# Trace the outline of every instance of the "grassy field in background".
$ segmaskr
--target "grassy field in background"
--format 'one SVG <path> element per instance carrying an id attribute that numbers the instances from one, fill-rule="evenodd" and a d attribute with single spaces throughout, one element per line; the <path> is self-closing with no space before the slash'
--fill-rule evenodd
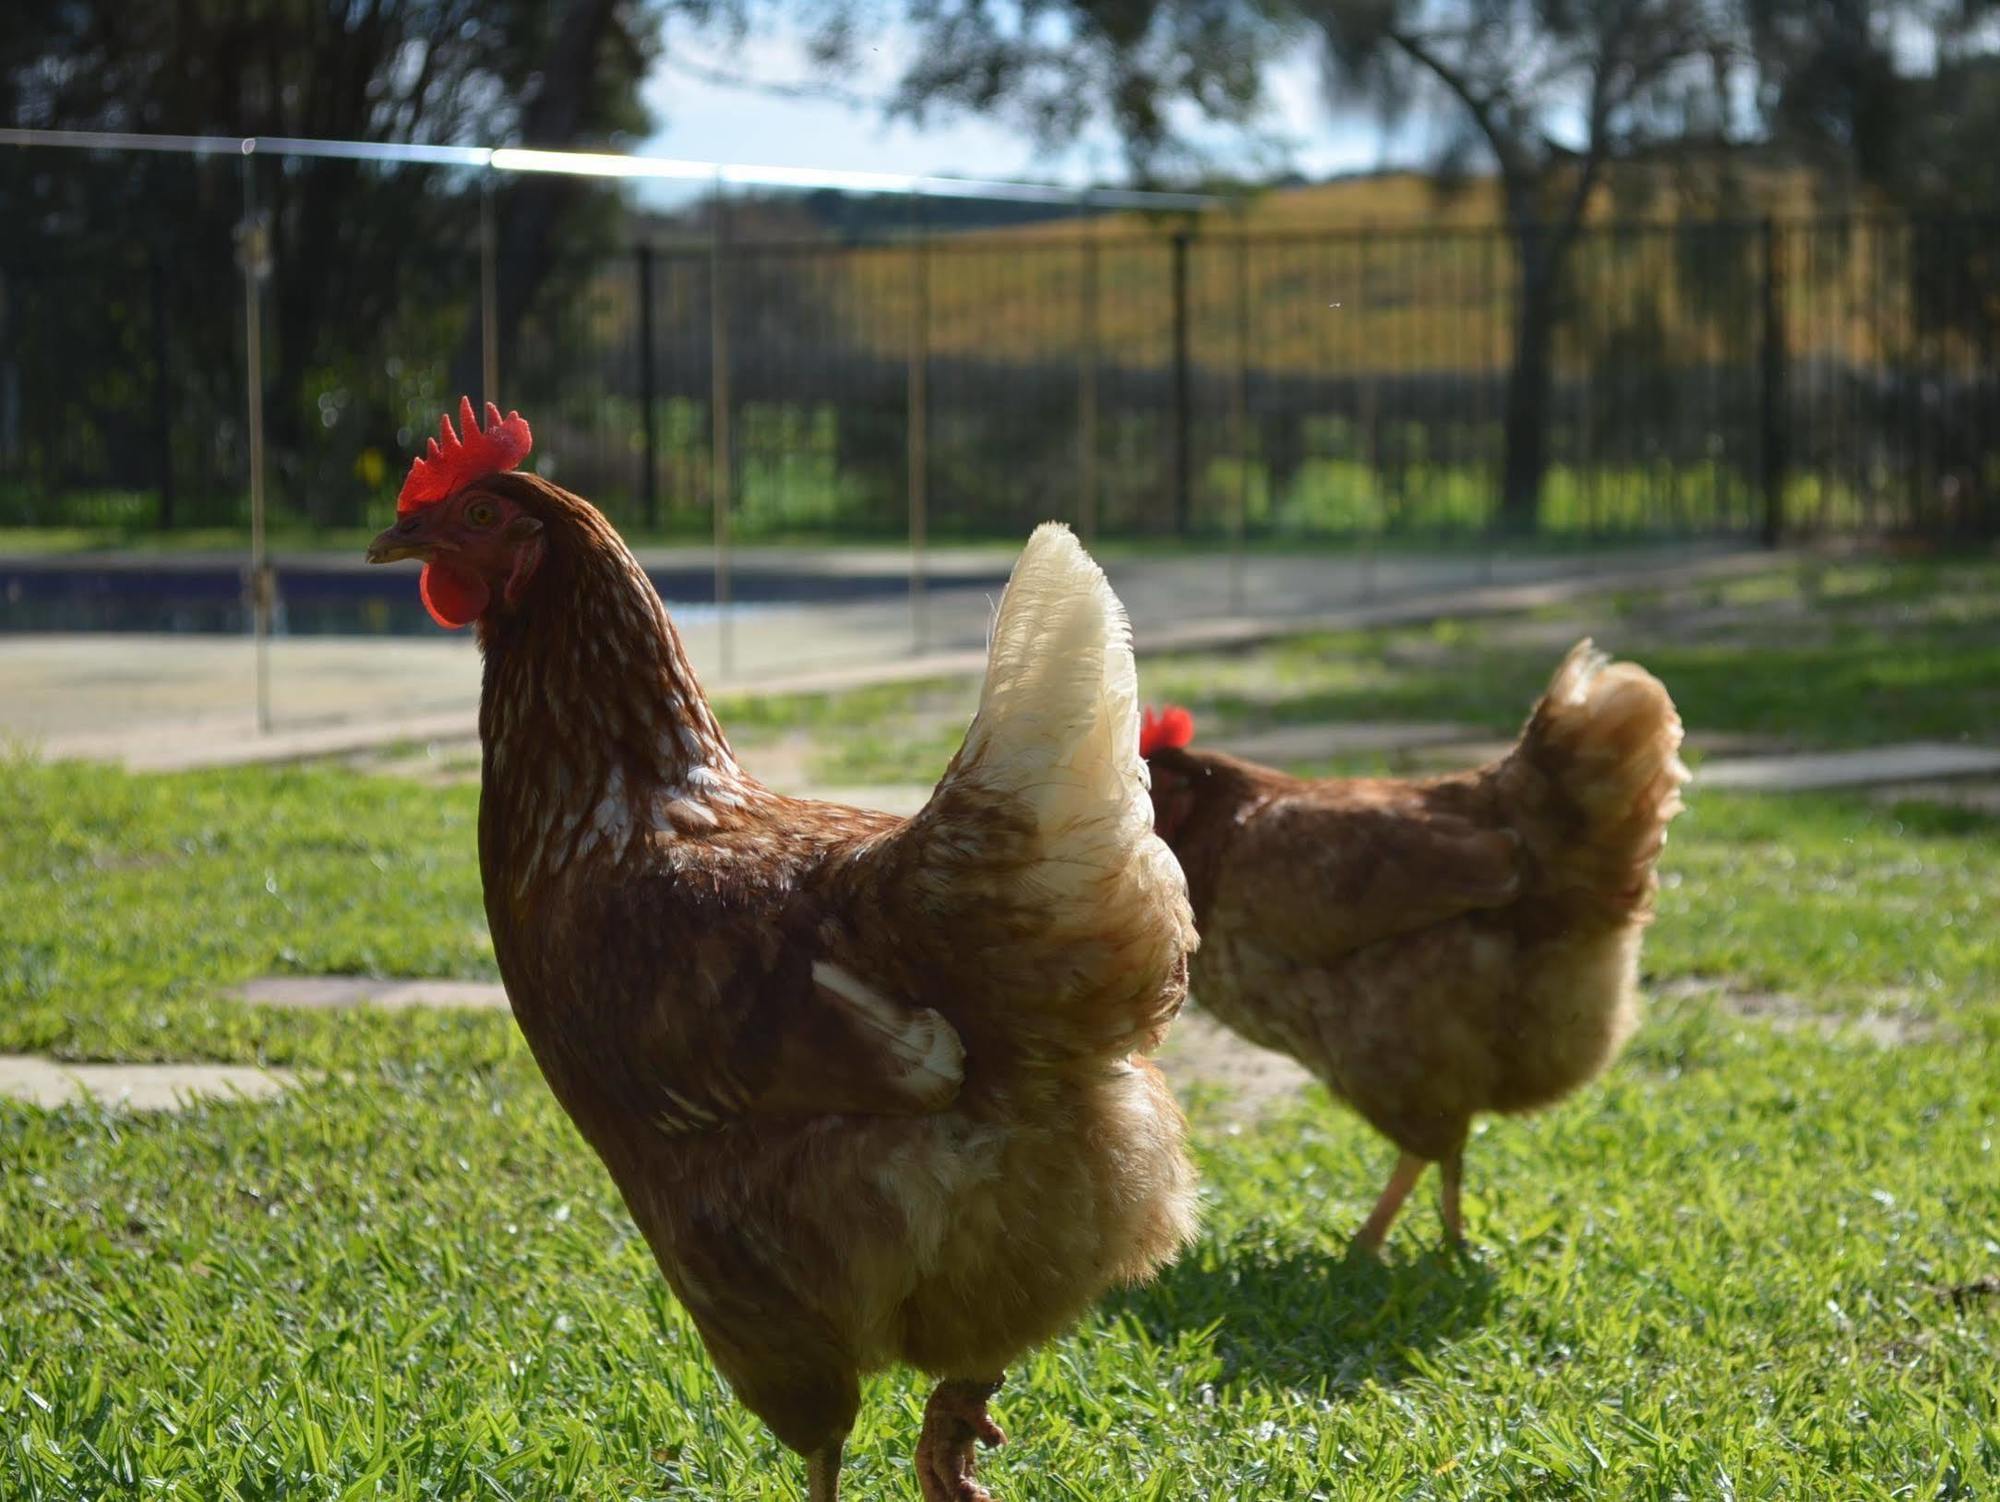
<path id="1" fill-rule="evenodd" d="M 920 279 L 907 244 L 849 247 L 783 260 L 805 288 L 800 302 L 863 347 L 899 354 L 922 286 L 929 346 L 939 355 L 1056 354 L 1072 349 L 1093 319 L 1101 347 L 1126 364 L 1166 364 L 1173 344 L 1172 234 L 1188 232 L 1188 328 L 1196 362 L 1226 369 L 1244 338 L 1257 371 L 1269 374 L 1340 371 L 1397 374 L 1505 370 L 1517 273 L 1494 182 L 1474 179 L 1449 192 L 1422 174 L 1394 173 L 1269 191 L 1234 207 L 1195 217 L 1132 212 L 936 236 Z M 1644 353 L 1649 366 L 1754 361 L 1753 316 L 1763 253 L 1760 220 L 1767 214 L 1789 229 L 1782 252 L 1793 355 L 1834 353 L 1873 360 L 1907 315 L 1906 292 L 1879 284 L 1881 264 L 1900 264 L 1906 228 L 1869 219 L 1865 203 L 1844 234 L 1808 228 L 1824 207 L 1805 172 L 1749 172 L 1735 189 L 1703 191 L 1663 173 L 1636 167 L 1597 190 L 1569 266 L 1576 315 L 1557 344 L 1559 369 L 1587 376 L 1593 358 Z M 618 284 L 604 293 L 614 306 L 627 295 Z M 1248 234 L 1251 249 L 1239 262 L 1236 241 Z M 1094 280 L 1082 246 L 1094 246 Z"/>
<path id="2" fill-rule="evenodd" d="M 1975 1498 L 2000 1492 L 2000 1160 L 1999 818 L 1939 801 L 1706 795 L 1698 788 L 1666 854 L 1660 916 L 1646 947 L 1647 1023 L 1608 1079 L 1543 1117 L 1487 1124 L 1468 1155 L 1469 1259 L 1439 1253 L 1435 1209 L 1416 1206 L 1377 1265 L 1345 1253 L 1390 1160 L 1380 1140 L 1316 1096 L 1249 1119 L 1212 1088 L 1192 1091 L 1207 1229 L 1158 1285 L 1121 1295 L 1012 1374 L 995 1410 L 1013 1441 L 983 1466 L 1002 1502 L 1536 1497 Z M 293 1065 L 308 1082 L 280 1101 L 145 1117 L 0 1104 L 0 1492 L 11 1498 L 675 1498 L 770 1502 L 802 1495 L 801 1470 L 722 1389 L 600 1171 L 555 1107 L 509 1020 L 484 1014 L 281 1013 L 227 1000 L 233 982 L 269 973 L 490 976 L 473 849 L 476 791 L 323 768 L 150 777 L 14 761 L 0 770 L 0 1048 L 77 1059 L 208 1059 Z M 1569 611 L 1146 663 L 1146 688 L 1191 699 L 1214 728 L 1391 714 L 1513 727 L 1567 633 L 1582 626 L 1663 671 L 1693 728 L 1771 729 L 1802 745 L 1904 737 L 1907 721 L 1994 738 L 1994 568 L 1852 565 Z M 962 684 L 722 706 L 746 750 L 803 733 L 855 780 L 901 781 L 963 726 Z M 851 1497 L 908 1497 L 923 1385 L 901 1374 L 872 1380 L 847 1471 Z"/>

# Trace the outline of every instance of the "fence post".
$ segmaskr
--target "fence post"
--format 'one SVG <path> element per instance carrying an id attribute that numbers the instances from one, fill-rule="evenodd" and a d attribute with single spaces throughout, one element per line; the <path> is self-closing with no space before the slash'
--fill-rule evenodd
<path id="1" fill-rule="evenodd" d="M 480 273 L 480 328 L 482 401 L 498 404 L 499 371 L 497 281 L 497 230 L 492 172 L 490 168 L 481 177 L 479 227 Z"/>
<path id="2" fill-rule="evenodd" d="M 1248 227 L 1239 223 L 1236 248 L 1237 371 L 1232 396 L 1232 423 L 1237 459 L 1237 475 L 1230 525 L 1229 608 L 1232 615 L 1241 616 L 1246 609 L 1245 592 L 1247 521 L 1252 453 L 1249 408 L 1251 346 L 1250 243 Z"/>
<path id="3" fill-rule="evenodd" d="M 1762 543 L 1773 548 L 1781 541 L 1784 528 L 1784 494 L 1787 464 L 1786 348 L 1780 235 L 1775 222 L 1767 217 L 1761 224 L 1760 239 L 1762 257 L 1760 379 L 1760 477 L 1763 496 Z"/>
<path id="4" fill-rule="evenodd" d="M 912 192 L 909 202 L 912 225 L 912 278 L 913 306 L 909 332 L 907 389 L 908 539 L 911 552 L 909 584 L 913 651 L 921 651 L 927 642 L 926 551 L 927 538 L 929 270 L 928 237 L 922 195 Z"/>
<path id="5" fill-rule="evenodd" d="M 1095 540 L 1098 516 L 1098 302 L 1099 246 L 1091 224 L 1087 219 L 1083 226 L 1081 282 L 1078 428 L 1079 484 L 1078 531 L 1083 542 L 1090 545 Z M 1088 211 L 1088 196 L 1086 191 L 1079 203 Z"/>
<path id="6" fill-rule="evenodd" d="M 653 253 L 651 245 L 642 243 L 636 249 L 639 357 L 639 393 L 642 434 L 642 470 L 640 494 L 644 523 L 649 531 L 657 529 L 657 449 Z"/>
<path id="7" fill-rule="evenodd" d="M 149 256 L 150 331 L 152 336 L 152 365 L 156 452 L 158 471 L 158 528 L 163 531 L 172 529 L 175 524 L 176 494 L 173 462 L 170 391 L 168 376 L 167 288 L 163 261 L 157 246 Z"/>
<path id="8" fill-rule="evenodd" d="M 725 186 L 719 167 L 715 174 L 710 242 L 711 386 L 711 473 L 715 603 L 716 607 L 719 673 L 726 678 L 733 671 L 733 647 L 730 596 L 730 511 L 733 474 L 733 443 L 730 408 L 730 367 L 725 272 L 727 235 Z"/>
<path id="9" fill-rule="evenodd" d="M 271 239 L 268 217 L 260 213 L 256 196 L 254 142 L 245 140 L 242 161 L 243 216 L 238 233 L 238 258 L 243 282 L 250 522 L 250 577 L 256 688 L 256 721 L 259 734 L 271 732 L 269 644 L 274 590 L 268 557 L 266 521 L 263 347 L 261 330 L 263 286 L 271 272 Z"/>
<path id="10" fill-rule="evenodd" d="M 1187 278 L 1190 236 L 1183 228 L 1174 232 L 1171 242 L 1171 278 L 1173 351 L 1172 438 L 1174 532 L 1185 538 L 1191 525 L 1191 495 L 1189 321 Z"/>

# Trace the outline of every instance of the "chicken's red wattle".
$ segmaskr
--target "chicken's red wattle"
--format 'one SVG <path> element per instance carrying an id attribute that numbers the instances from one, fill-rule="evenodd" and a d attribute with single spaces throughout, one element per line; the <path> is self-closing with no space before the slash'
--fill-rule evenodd
<path id="1" fill-rule="evenodd" d="M 460 629 L 478 619 L 490 601 L 490 588 L 478 574 L 437 560 L 425 562 L 420 577 L 420 597 L 433 620 L 446 629 Z"/>

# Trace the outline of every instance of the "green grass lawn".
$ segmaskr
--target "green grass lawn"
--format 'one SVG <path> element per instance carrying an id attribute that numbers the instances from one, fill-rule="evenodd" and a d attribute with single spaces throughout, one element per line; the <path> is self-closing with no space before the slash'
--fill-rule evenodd
<path id="1" fill-rule="evenodd" d="M 1637 658 L 1666 681 L 1691 732 L 1768 734 L 1802 746 L 1858 745 L 1913 738 L 2000 740 L 2000 562 L 1990 558 L 1950 564 L 1859 561 L 1785 568 L 1736 580 L 1555 605 L 1533 616 L 1303 636 L 1230 660 L 1201 655 L 1155 659 L 1143 674 L 1148 697 L 1181 699 L 1225 725 L 1368 720 L 1459 721 L 1509 733 L 1518 727 L 1568 644 L 1587 633 L 1613 654 Z"/>
<path id="2" fill-rule="evenodd" d="M 2000 558 L 1975 558 L 1953 563 L 1864 561 L 1789 566 L 1735 580 L 1555 605 L 1530 615 L 1292 636 L 1249 652 L 1144 655 L 1140 688 L 1148 701 L 1178 701 L 1194 709 L 1203 738 L 1303 722 L 1454 721 L 1507 737 L 1517 730 L 1569 644 L 1589 634 L 1606 650 L 1642 661 L 1668 684 L 1692 736 L 1753 735 L 1808 750 L 1918 739 L 2000 741 Z M 815 740 L 812 768 L 827 785 L 930 782 L 956 748 L 977 699 L 976 683 L 897 684 L 839 698 L 795 696 L 723 706 L 724 718 L 753 749 L 758 739 L 787 730 L 810 730 Z M 1414 770 L 1404 759 L 1363 754 L 1311 769 L 1363 774 Z"/>
<path id="3" fill-rule="evenodd" d="M 1608 1079 L 1543 1117 L 1488 1123 L 1468 1157 L 1472 1258 L 1442 1256 L 1429 1203 L 1405 1216 L 1380 1266 L 1345 1254 L 1392 1153 L 1318 1097 L 1246 1121 L 1226 1097 L 1198 1088 L 1191 1112 L 1206 1182 L 1204 1238 L 1159 1284 L 1122 1295 L 1013 1374 L 996 1410 L 1013 1439 L 985 1468 L 1003 1502 L 1193 1498 L 1974 1498 L 2000 1494 L 2000 1103 L 2000 819 L 1929 803 L 1697 793 L 1666 854 L 1660 916 L 1647 946 L 1648 1022 Z M 472 848 L 476 792 L 328 769 L 152 777 L 17 762 L 0 765 L 0 1048 L 80 1059 L 196 1058 L 295 1065 L 310 1083 L 280 1101 L 143 1117 L 0 1104 L 0 1498 L 787 1499 L 802 1495 L 802 1471 L 722 1389 L 602 1174 L 550 1098 L 507 1019 L 482 1014 L 285 1013 L 227 1001 L 231 982 L 281 972 L 491 975 Z M 879 747 L 850 759 L 857 775 L 900 776 L 903 729 L 958 713 L 957 688 L 768 706 L 758 728 L 806 726 Z M 1283 718 L 1287 676 L 1332 658 L 1315 643 L 1156 666 L 1218 714 Z M 873 1380 L 846 1476 L 853 1498 L 916 1496 L 908 1463 L 924 1389 L 894 1375 Z M 1376 640 L 1380 664 L 1429 684 L 1408 701 L 1438 704 L 1452 678 L 1421 633 Z M 1691 720 L 1757 710 L 1735 672 L 1673 683 Z M 1443 647 L 1477 661 L 1547 674 L 1546 652 L 1478 627 Z M 1909 635 L 1959 630 L 1878 597 L 1845 622 L 1885 611 L 1906 672 L 1923 666 Z M 1503 681 L 1458 687 L 1456 702 L 1510 725 L 1525 708 Z M 1848 710 L 1784 723 L 1806 742 L 1849 737 Z M 1968 697 L 1952 637 L 1923 681 Z M 1642 600 L 1599 632 L 1654 629 Z M 1813 631 L 1841 609 L 1815 601 Z"/>

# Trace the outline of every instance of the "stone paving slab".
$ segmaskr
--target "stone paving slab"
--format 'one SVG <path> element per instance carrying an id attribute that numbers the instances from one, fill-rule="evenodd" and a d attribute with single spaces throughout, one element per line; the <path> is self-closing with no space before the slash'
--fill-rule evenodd
<path id="1" fill-rule="evenodd" d="M 234 992 L 237 999 L 250 1003 L 306 1010 L 333 1009 L 361 1004 L 385 983 L 367 978 L 339 976 L 291 976 L 263 978 L 245 983 Z"/>
<path id="2" fill-rule="evenodd" d="M 1882 804 L 1917 801 L 1935 803 L 2000 817 L 2000 781 L 1972 779 L 1910 783 L 1886 783 L 1870 788 L 1870 799 Z"/>
<path id="3" fill-rule="evenodd" d="M 1722 759 L 1739 760 L 1747 765 L 1793 759 L 1785 739 L 1752 733 L 1719 732 L 1687 735 L 1684 750 L 1706 757 L 1696 782 L 1706 785 L 1708 768 L 1724 764 Z M 1453 771 L 1483 765 L 1508 754 L 1516 743 L 1514 739 L 1483 738 L 1412 747 L 1412 760 L 1423 770 L 1432 772 Z"/>
<path id="4" fill-rule="evenodd" d="M 89 1101 L 136 1111 L 179 1111 L 194 1101 L 267 1100 L 296 1085 L 297 1077 L 289 1071 L 248 1066 L 183 1063 L 109 1064 L 66 1063 L 33 1056 L 0 1055 L 0 1095 L 48 1109 Z"/>
<path id="5" fill-rule="evenodd" d="M 1696 777 L 1694 788 L 1784 792 L 1810 791 L 2000 773 L 2000 749 L 1958 743 L 1916 742 L 1848 751 L 1742 758 L 1723 758 L 1704 761 Z"/>
<path id="6" fill-rule="evenodd" d="M 335 1010 L 367 1006 L 397 1011 L 421 1007 L 448 1010 L 507 1010 L 509 1005 L 504 989 L 499 983 L 443 979 L 403 980 L 334 976 L 291 976 L 261 978 L 246 983 L 235 990 L 236 999 L 255 1004 L 298 1010 Z"/>

